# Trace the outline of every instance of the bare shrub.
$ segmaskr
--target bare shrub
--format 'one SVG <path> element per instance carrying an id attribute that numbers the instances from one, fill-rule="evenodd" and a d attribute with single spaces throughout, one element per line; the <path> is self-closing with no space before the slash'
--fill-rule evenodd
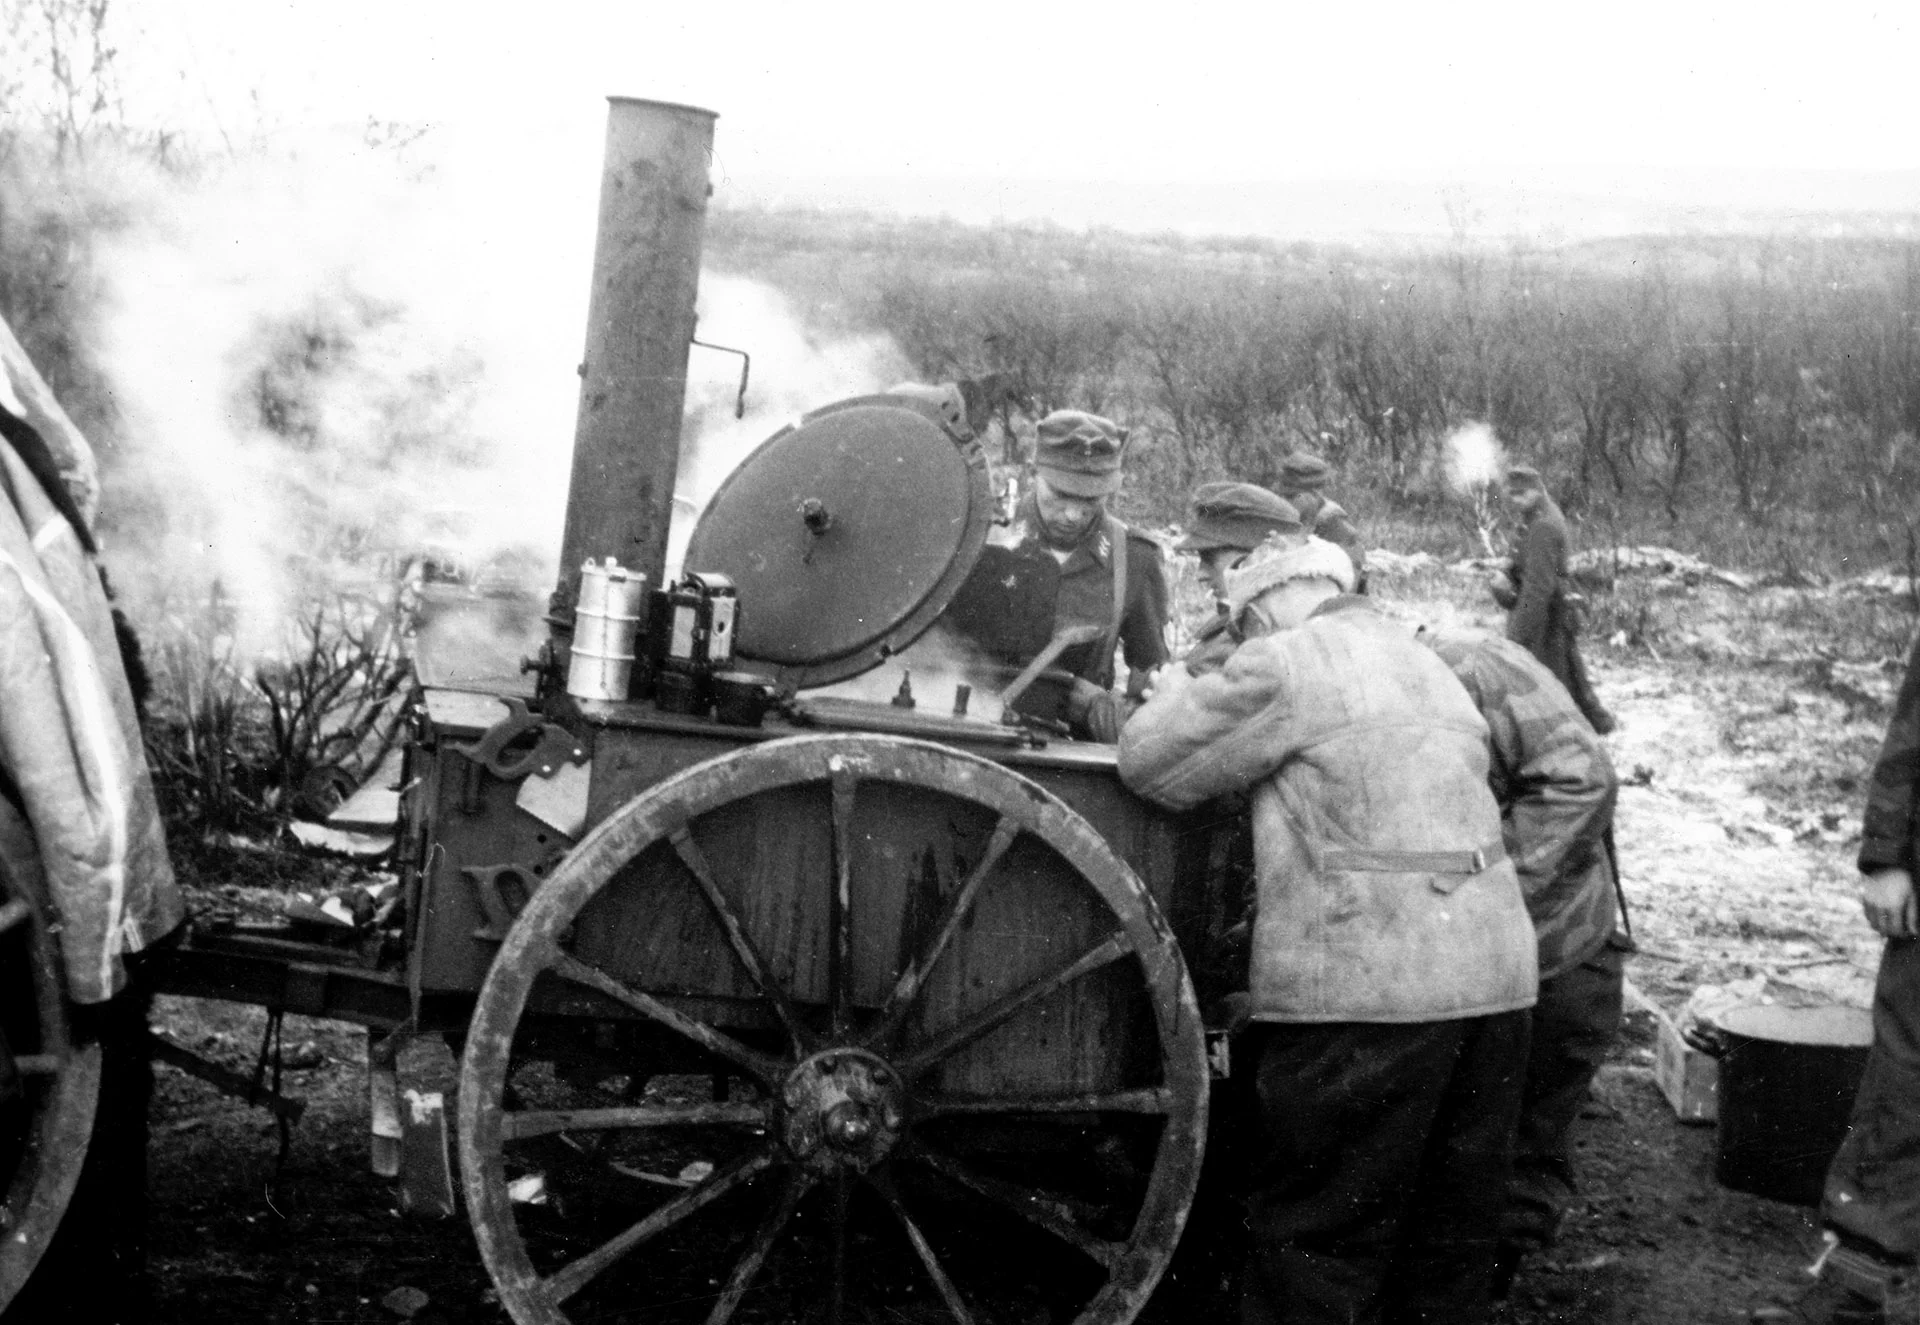
<path id="1" fill-rule="evenodd" d="M 295 815 L 319 816 L 379 766 L 398 739 L 404 701 L 412 670 L 392 608 L 339 594 L 310 602 L 289 634 L 288 652 L 280 658 L 248 664 L 236 656 L 231 609 L 218 589 L 147 626 L 155 683 L 145 738 L 164 814 L 178 836 L 212 832 L 271 833 Z"/>

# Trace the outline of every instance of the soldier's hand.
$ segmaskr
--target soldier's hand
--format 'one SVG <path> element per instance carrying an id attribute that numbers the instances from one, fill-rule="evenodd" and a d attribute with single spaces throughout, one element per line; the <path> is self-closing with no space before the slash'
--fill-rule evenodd
<path id="1" fill-rule="evenodd" d="M 1083 678 L 1075 677 L 1072 682 L 1066 697 L 1066 710 L 1069 721 L 1084 722 L 1092 706 L 1107 692 Z"/>
<path id="2" fill-rule="evenodd" d="M 1157 668 L 1150 674 L 1144 694 L 1145 700 L 1149 702 L 1159 699 L 1169 698 L 1183 689 L 1193 679 L 1186 667 L 1178 663 L 1170 663 Z"/>
<path id="3" fill-rule="evenodd" d="M 1123 697 L 1076 677 L 1067 696 L 1066 709 L 1069 720 L 1078 732 L 1093 740 L 1109 744 L 1117 743 L 1121 728 L 1131 711 L 1131 706 Z"/>
<path id="4" fill-rule="evenodd" d="M 1914 938 L 1920 931 L 1920 917 L 1916 916 L 1916 901 L 1911 871 L 1900 868 L 1887 868 L 1869 872 L 1861 882 L 1861 899 L 1867 920 L 1874 930 L 1889 938 Z"/>

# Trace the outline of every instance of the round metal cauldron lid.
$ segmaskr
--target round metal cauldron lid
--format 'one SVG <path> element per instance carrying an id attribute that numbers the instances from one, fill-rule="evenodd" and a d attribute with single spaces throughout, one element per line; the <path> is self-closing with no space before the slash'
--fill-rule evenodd
<path id="1" fill-rule="evenodd" d="M 1756 1004 L 1733 1008 L 1716 1016 L 1715 1020 L 1728 1034 L 1749 1039 L 1815 1047 L 1862 1048 L 1869 1046 L 1872 1040 L 1872 1014 L 1865 1009 L 1835 1005 L 1804 1007 Z"/>
<path id="2" fill-rule="evenodd" d="M 814 411 L 762 444 L 720 485 L 692 533 L 683 563 L 689 571 L 723 573 L 731 578 L 741 601 L 735 652 L 801 688 L 824 685 L 863 673 L 916 640 L 944 610 L 981 554 L 994 509 L 984 450 L 950 432 L 931 403 L 885 394 L 844 401 Z"/>

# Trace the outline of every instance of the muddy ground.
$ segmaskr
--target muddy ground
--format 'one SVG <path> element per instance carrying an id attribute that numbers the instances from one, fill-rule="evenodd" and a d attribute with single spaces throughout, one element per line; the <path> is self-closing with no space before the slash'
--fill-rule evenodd
<path id="1" fill-rule="evenodd" d="M 1756 604 L 1698 592 L 1660 629 L 1597 651 L 1596 673 L 1624 728 L 1610 743 L 1624 781 L 1617 832 L 1640 951 L 1629 963 L 1630 980 L 1652 1001 L 1675 1013 L 1697 987 L 1766 975 L 1781 989 L 1857 1003 L 1866 997 L 1878 948 L 1852 897 L 1861 778 L 1884 722 L 1891 679 L 1884 646 L 1861 641 L 1837 671 L 1820 653 L 1828 622 L 1779 626 L 1759 649 L 1725 623 L 1754 616 Z M 402 1216 L 391 1183 L 369 1174 L 364 1039 L 352 1027 L 289 1020 L 287 1042 L 295 1052 L 287 1089 L 308 1103 L 281 1168 L 272 1121 L 163 1066 L 152 1107 L 152 1266 L 157 1322 L 366 1322 L 398 1319 L 385 1300 L 398 1287 L 425 1293 L 424 1321 L 503 1320 L 463 1222 Z M 1819 1241 L 1810 1210 L 1724 1189 L 1715 1182 L 1716 1130 L 1679 1124 L 1653 1081 L 1653 1018 L 1639 1011 L 1629 1021 L 1582 1122 L 1578 1146 L 1585 1192 L 1556 1251 L 1521 1272 L 1504 1318 L 1517 1324 L 1734 1321 L 1771 1296 L 1791 1291 Z M 262 1014 L 240 1006 L 163 999 L 157 1020 L 176 1037 L 238 1067 L 250 1062 Z M 1189 1318 L 1182 1303 L 1161 1301 L 1156 1318 Z"/>

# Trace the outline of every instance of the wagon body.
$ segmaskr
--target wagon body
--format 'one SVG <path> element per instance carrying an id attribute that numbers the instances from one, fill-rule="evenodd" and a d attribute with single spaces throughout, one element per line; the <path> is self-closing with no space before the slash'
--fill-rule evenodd
<path id="1" fill-rule="evenodd" d="M 507 780 L 478 767 L 468 752 L 509 711 L 502 697 L 477 691 L 427 691 L 408 775 L 407 983 L 427 996 L 470 996 L 481 987 L 515 913 L 576 840 L 520 805 L 537 773 Z M 1220 900 L 1209 885 L 1210 825 L 1144 803 L 1119 784 L 1112 747 L 1069 742 L 1037 746 L 980 724 L 973 739 L 950 723 L 915 723 L 881 706 L 849 704 L 836 711 L 842 728 L 924 739 L 920 732 L 1016 771 L 1080 816 L 1136 874 L 1184 944 L 1201 944 Z M 983 809 L 960 815 L 945 801 L 881 783 L 854 862 L 853 1003 L 867 1011 L 880 1007 L 942 899 L 952 893 L 993 824 Z M 826 998 L 829 922 L 821 881 L 832 871 L 831 808 L 815 787 L 756 796 L 712 825 L 704 848 L 718 872 L 738 882 L 747 927 L 768 947 L 791 955 L 797 967 L 780 973 L 798 1001 L 819 1004 Z M 766 1029 L 769 1016 L 694 888 L 668 887 L 609 896 L 580 918 L 582 946 L 605 957 L 605 968 L 738 1029 Z M 773 720 L 749 729 L 661 711 L 646 703 L 603 703 L 577 709 L 571 725 L 588 754 L 583 833 L 643 792 L 698 763 L 821 728 Z M 1013 987 L 1052 957 L 1093 938 L 1096 909 L 1067 864 L 1039 853 L 1021 867 L 1019 883 L 976 920 L 1000 941 L 967 948 L 943 985 L 928 992 L 927 1016 L 958 1015 L 966 988 Z M 1076 1029 L 1065 1037 L 1005 1035 L 969 1054 L 951 1073 L 980 1087 L 1090 1089 L 1114 1080 L 1139 1029 L 1096 982 L 1066 992 L 1056 1014 Z M 556 1010 L 607 1010 L 595 1001 L 556 995 Z"/>
<path id="2" fill-rule="evenodd" d="M 552 702 L 543 716 L 483 692 L 427 693 L 406 779 L 407 982 L 418 999 L 475 1000 L 463 1041 L 457 1134 L 467 1206 L 503 1302 L 522 1324 L 592 1318 L 670 1319 L 691 1293 L 711 1321 L 795 1312 L 794 1280 L 815 1284 L 833 1321 L 867 1318 L 846 1251 L 891 1215 L 923 1270 L 920 1287 L 958 1321 L 1024 1316 L 1062 1279 L 1070 1314 L 1086 1323 L 1131 1320 L 1166 1268 L 1193 1194 L 1205 1129 L 1207 1072 L 1202 1026 L 1170 915 L 1199 942 L 1217 913 L 1209 826 L 1147 808 L 1119 784 L 1111 747 L 1038 743 L 1001 727 L 908 717 L 879 704 L 793 705 L 790 716 L 742 728 L 632 702 Z M 562 1230 L 514 1201 L 525 1183 L 600 1218 Z M 682 1198 L 637 1195 L 607 1176 L 689 1172 L 708 1169 Z M 996 1212 L 1018 1214 L 1044 1244 L 983 1252 Z M 747 1241 L 695 1227 L 708 1200 L 758 1228 Z M 680 1270 L 712 1258 L 704 1292 Z M 1062 1247 L 1081 1254 L 1070 1274 L 1055 1264 Z"/>

